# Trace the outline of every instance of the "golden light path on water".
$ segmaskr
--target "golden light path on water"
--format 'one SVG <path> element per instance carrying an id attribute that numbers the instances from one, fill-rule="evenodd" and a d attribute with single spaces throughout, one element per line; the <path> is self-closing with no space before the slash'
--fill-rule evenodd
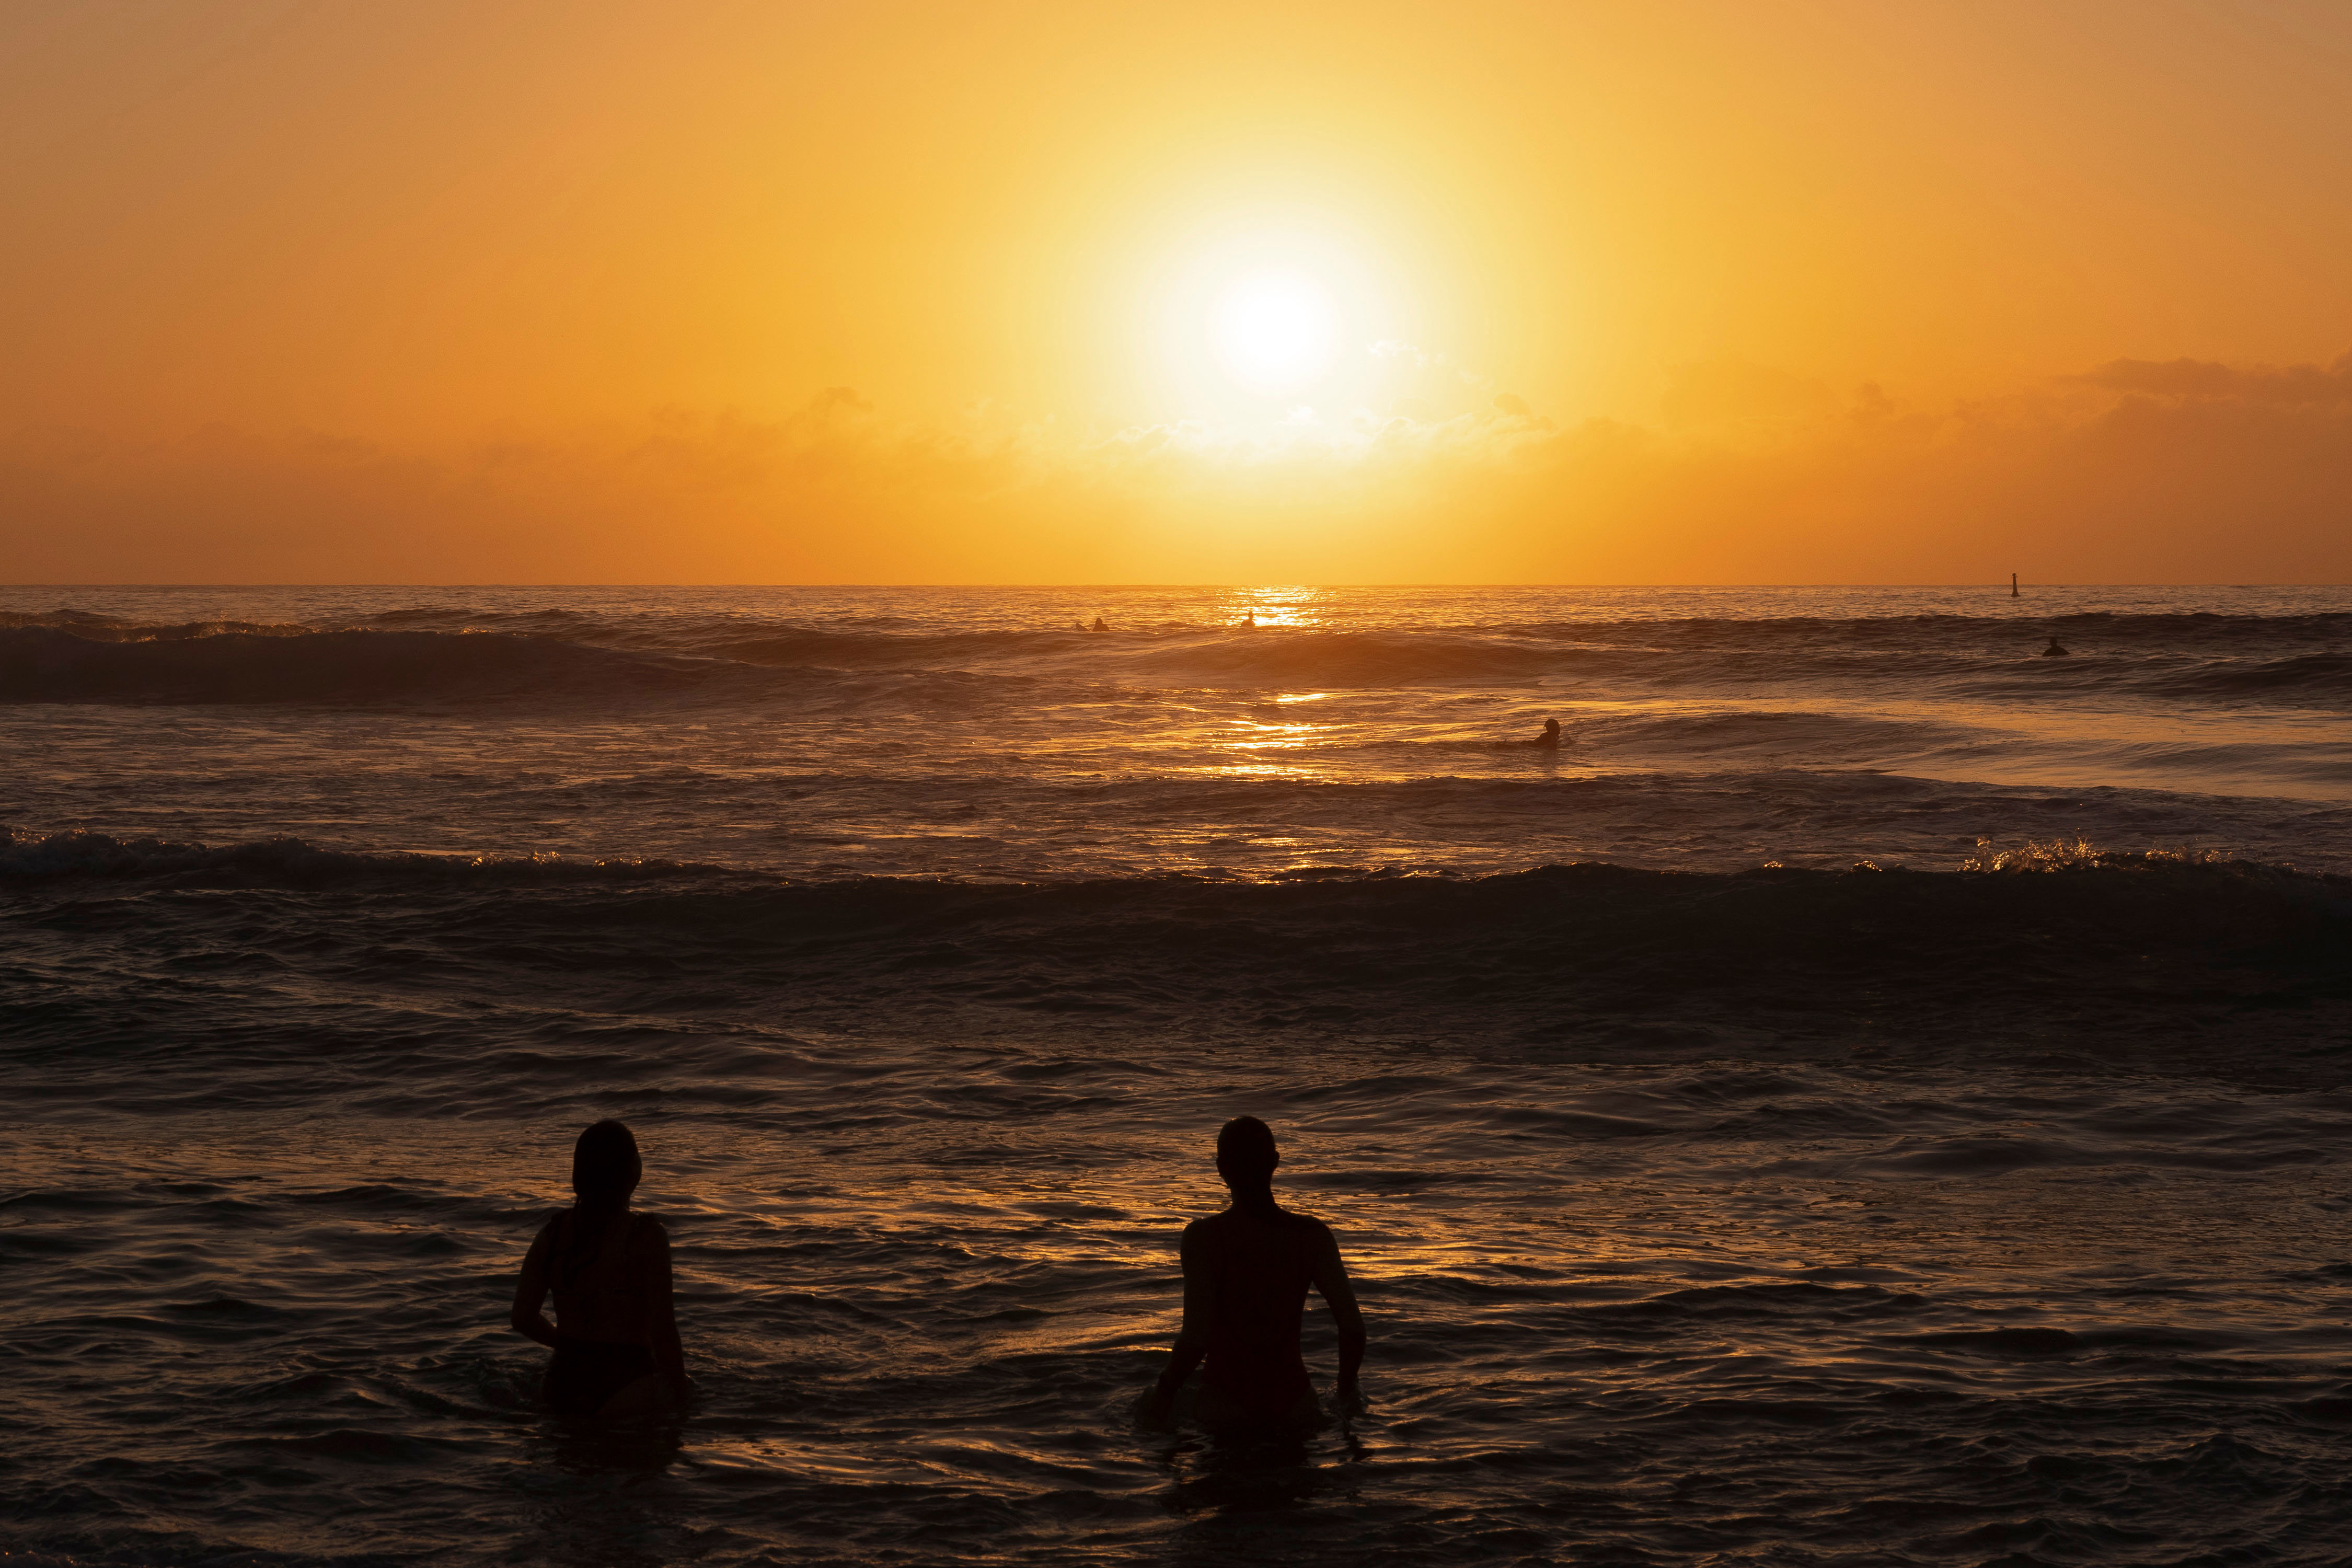
<path id="1" fill-rule="evenodd" d="M 1564 683 L 1543 682 L 1535 718 L 1557 716 L 1570 728 L 1570 747 L 1543 760 L 1547 777 L 1574 777 L 1594 770 L 1574 744 L 1579 723 L 1672 722 L 1734 714 L 1769 717 L 1801 709 L 1885 726 L 1890 733 L 1883 758 L 1861 750 L 1843 759 L 1852 767 L 1896 766 L 1916 776 L 2062 786 L 2079 778 L 2090 756 L 2154 784 L 2177 784 L 2191 773 L 2210 788 L 2263 777 L 2260 761 L 2236 768 L 2222 757 L 2232 749 L 2325 744 L 2342 722 L 2335 712 L 2265 710 L 2247 717 L 2185 710 L 2153 727 L 2143 707 L 2101 712 L 2094 706 L 2044 713 L 2008 703 L 1843 697 L 1800 689 L 1783 695 L 1610 698 Z M 1179 764 L 1176 772 L 1206 777 L 1316 779 L 1360 776 L 1365 759 L 1350 741 L 1364 732 L 1361 719 L 1318 722 L 1249 717 L 1222 718 L 1195 709 L 1203 720 L 1194 737 L 1205 750 L 1238 753 L 1236 761 Z M 1339 591 L 1296 585 L 1236 591 L 1213 600 L 1221 621 L 1276 633 L 1332 634 L 1349 627 Z M 1403 728 L 1381 714 L 1388 736 L 1435 742 L 1471 742 L 1492 738 L 1492 719 L 1483 712 L 1475 719 Z M 1808 737 L 1792 734 L 1738 743 L 1729 753 L 1769 764 L 1778 755 L 1798 763 L 1811 756 Z M 1613 748 L 1608 765 L 1674 769 L 1685 762 L 1681 754 L 1645 755 L 1639 743 Z M 1971 732 L 1948 748 L 1920 747 L 1918 734 L 1957 722 Z M 2313 797 L 2352 800 L 2352 778 L 2313 779 Z M 1282 706 L 1330 700 L 1329 691 L 1282 692 L 1258 700 Z M 1337 742 L 1346 752 L 1324 761 L 1314 754 Z M 2022 756 L 1998 754 L 2019 742 Z"/>

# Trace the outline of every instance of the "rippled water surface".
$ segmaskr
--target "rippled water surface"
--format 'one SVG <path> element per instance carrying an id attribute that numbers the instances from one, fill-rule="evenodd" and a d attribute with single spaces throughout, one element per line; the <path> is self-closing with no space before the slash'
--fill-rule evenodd
<path id="1" fill-rule="evenodd" d="M 13 1422 L 0 1456 L 0 1550 L 32 1564 L 993 1563 L 2296 1563 L 2351 1562 L 2352 883 L 2346 837 L 2351 616 L 2339 590 L 1764 591 L 12 590 L 0 595 L 0 997 L 12 1135 L 0 1145 L 0 1337 Z M 1219 1203 L 1208 1140 L 1244 1110 L 1284 1138 L 1283 1195 L 1338 1230 L 1370 1320 L 1370 1410 L 1286 1447 L 1142 1430 L 1128 1415 L 1177 1324 L 1176 1230 Z M 587 1120 L 635 1125 L 676 1251 L 695 1410 L 675 1427 L 600 1432 L 534 1408 L 541 1352 L 504 1327 L 514 1268 Z M 2060 835 L 2109 852 L 1958 864 Z M 1560 755 L 1517 745 L 1549 713 L 1570 731 Z M 1317 1307 L 1309 1361 L 1328 1390 L 1332 1339 Z"/>

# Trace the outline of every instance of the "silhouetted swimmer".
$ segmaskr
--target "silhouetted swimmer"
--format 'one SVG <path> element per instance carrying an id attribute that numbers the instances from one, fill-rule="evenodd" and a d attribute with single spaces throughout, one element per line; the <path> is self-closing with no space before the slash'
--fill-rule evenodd
<path id="1" fill-rule="evenodd" d="M 674 1310 L 668 1240 L 658 1219 L 629 1211 L 629 1198 L 642 1178 L 642 1163 L 633 1133 L 620 1121 L 604 1120 L 584 1130 L 574 1146 L 572 1181 L 577 1202 L 544 1223 L 524 1260 L 509 1319 L 516 1331 L 555 1350 L 541 1387 L 547 1404 L 564 1414 L 614 1416 L 662 1414 L 682 1405 L 689 1391 Z M 551 1325 L 540 1309 L 551 1289 L 558 1323 Z"/>
<path id="2" fill-rule="evenodd" d="M 1101 616 L 1097 616 L 1089 630 L 1095 633 L 1106 633 L 1110 629 Z"/>
<path id="3" fill-rule="evenodd" d="M 1539 749 L 1557 750 L 1561 744 L 1561 728 L 1557 719 L 1547 719 L 1541 735 L 1532 743 Z"/>
<path id="4" fill-rule="evenodd" d="M 1239 624 L 1240 629 L 1257 629 L 1255 619 L 1254 611 L 1245 613 L 1244 619 Z"/>
<path id="5" fill-rule="evenodd" d="M 2070 650 L 2060 644 L 2056 638 L 2053 637 L 2040 657 L 2070 657 Z"/>
<path id="6" fill-rule="evenodd" d="M 1225 1124 L 1217 1137 L 1217 1170 L 1233 1194 L 1230 1207 L 1188 1225 L 1182 1236 L 1183 1321 L 1168 1366 L 1138 1404 L 1138 1417 L 1155 1426 L 1167 1422 L 1177 1391 L 1205 1358 L 1197 1416 L 1203 1426 L 1219 1428 L 1298 1428 L 1319 1420 L 1320 1410 L 1299 1349 L 1301 1324 L 1309 1284 L 1322 1294 L 1339 1330 L 1339 1401 L 1345 1411 L 1363 1408 L 1358 1376 L 1367 1342 L 1362 1320 L 1336 1239 L 1324 1222 L 1277 1206 L 1269 1185 L 1280 1156 L 1272 1132 L 1255 1117 L 1240 1117 Z"/>

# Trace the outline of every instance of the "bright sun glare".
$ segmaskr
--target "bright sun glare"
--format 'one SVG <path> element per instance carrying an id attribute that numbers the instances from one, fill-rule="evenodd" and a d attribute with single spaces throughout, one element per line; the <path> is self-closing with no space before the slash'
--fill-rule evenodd
<path id="1" fill-rule="evenodd" d="M 1227 374 L 1254 391 L 1270 395 L 1298 390 L 1320 379 L 1331 367 L 1340 343 L 1337 303 L 1313 279 L 1298 274 L 1267 273 L 1242 278 L 1220 292 L 1211 307 L 1210 332 L 1216 358 Z"/>
<path id="2" fill-rule="evenodd" d="M 1387 363 L 1370 350 L 1381 340 L 1418 341 L 1418 321 L 1404 306 L 1409 296 L 1378 245 L 1338 220 L 1237 209 L 1170 237 L 1170 244 L 1154 247 L 1138 278 L 1141 310 L 1135 317 L 1147 389 L 1138 409 L 1147 420 L 1184 419 L 1221 431 L 1265 430 L 1273 420 L 1287 430 L 1302 415 L 1338 414 L 1382 402 Z"/>

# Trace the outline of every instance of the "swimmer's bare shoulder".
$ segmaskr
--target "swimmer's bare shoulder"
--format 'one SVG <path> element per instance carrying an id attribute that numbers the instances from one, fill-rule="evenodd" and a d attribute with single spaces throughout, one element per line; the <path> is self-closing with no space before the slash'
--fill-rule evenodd
<path id="1" fill-rule="evenodd" d="M 670 1241 L 666 1226 L 658 1216 L 631 1212 L 631 1228 L 622 1255 L 634 1272 L 659 1273 L 666 1289 L 670 1261 Z"/>
<path id="2" fill-rule="evenodd" d="M 1216 1237 L 1231 1228 L 1232 1212 L 1227 1210 L 1194 1218 L 1184 1226 L 1180 1242 L 1180 1255 L 1190 1268 L 1207 1257 L 1211 1244 Z"/>
<path id="3" fill-rule="evenodd" d="M 1346 1275 L 1336 1235 L 1328 1224 L 1316 1216 L 1293 1213 L 1289 1215 L 1303 1234 L 1301 1239 L 1309 1257 L 1311 1273 L 1319 1291 L 1328 1297 L 1331 1294 L 1326 1284 L 1336 1274 L 1339 1283 L 1345 1284 Z"/>
<path id="4" fill-rule="evenodd" d="M 554 1246 L 558 1227 L 570 1210 L 558 1208 L 549 1212 L 537 1231 L 526 1255 L 522 1270 L 526 1278 L 545 1279 L 550 1254 Z"/>
<path id="5" fill-rule="evenodd" d="M 1193 1292 L 1202 1293 L 1198 1306 L 1204 1309 L 1215 1297 L 1226 1270 L 1237 1258 L 1247 1256 L 1249 1232 L 1257 1221 L 1228 1208 L 1191 1221 L 1183 1229 L 1180 1246 L 1180 1258 L 1186 1281 L 1188 1311 L 1195 1307 Z"/>
<path id="6" fill-rule="evenodd" d="M 1319 1293 L 1337 1307 L 1343 1299 L 1353 1310 L 1353 1291 L 1336 1235 L 1328 1224 L 1314 1216 L 1286 1210 L 1286 1216 L 1297 1227 L 1298 1243 L 1307 1259 L 1312 1281 Z"/>

